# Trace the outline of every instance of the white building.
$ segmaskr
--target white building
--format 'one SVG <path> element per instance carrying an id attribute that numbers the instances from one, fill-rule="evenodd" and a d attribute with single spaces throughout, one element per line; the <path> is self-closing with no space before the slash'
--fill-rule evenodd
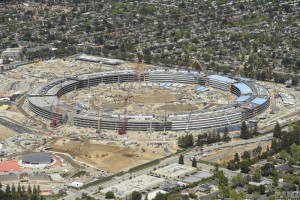
<path id="1" fill-rule="evenodd" d="M 182 178 L 195 172 L 197 172 L 197 169 L 193 167 L 188 166 L 179 164 L 178 163 L 174 163 L 169 165 L 168 165 L 164 167 L 158 169 L 152 172 L 153 175 L 156 176 L 169 179 L 173 179 Z"/>
<path id="2" fill-rule="evenodd" d="M 139 176 L 129 180 L 123 181 L 118 184 L 102 189 L 100 192 L 103 194 L 110 191 L 114 192 L 115 196 L 121 199 L 125 199 L 129 197 L 130 196 L 132 192 L 136 191 L 140 192 L 157 187 L 161 184 L 164 183 L 165 180 L 161 178 L 154 177 L 147 175 L 144 174 L 144 175 Z"/>

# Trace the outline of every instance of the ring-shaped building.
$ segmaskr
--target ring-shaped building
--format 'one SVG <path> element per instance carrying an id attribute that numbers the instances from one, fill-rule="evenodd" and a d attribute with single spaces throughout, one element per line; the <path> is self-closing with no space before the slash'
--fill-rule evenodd
<path id="1" fill-rule="evenodd" d="M 164 69 L 160 70 L 156 69 L 149 69 L 139 74 L 133 70 L 109 71 L 86 74 L 80 74 L 53 80 L 43 85 L 34 88 L 28 95 L 29 109 L 39 116 L 50 120 L 54 117 L 61 123 L 68 123 L 75 126 L 102 129 L 117 130 L 121 127 L 123 122 L 119 118 L 126 119 L 126 126 L 127 130 L 138 131 L 181 131 L 202 129 L 209 128 L 217 128 L 241 123 L 241 122 L 255 117 L 267 109 L 270 103 L 269 91 L 261 85 L 250 79 L 242 78 L 235 78 L 217 74 L 206 74 L 193 71 L 188 71 Z M 147 84 L 158 83 L 162 86 L 166 86 L 180 84 L 192 84 L 197 85 L 199 91 L 205 91 L 206 87 L 209 86 L 221 90 L 230 92 L 238 97 L 229 104 L 208 110 L 195 110 L 188 112 L 181 112 L 169 114 L 166 116 L 157 115 L 152 113 L 147 114 L 135 113 L 128 113 L 124 116 L 114 113 L 99 113 L 96 111 L 89 111 L 81 110 L 74 106 L 58 103 L 58 98 L 66 93 L 83 88 L 87 88 L 101 84 L 107 84 L 129 82 L 134 81 L 145 81 Z M 58 105 L 54 110 L 53 105 Z"/>

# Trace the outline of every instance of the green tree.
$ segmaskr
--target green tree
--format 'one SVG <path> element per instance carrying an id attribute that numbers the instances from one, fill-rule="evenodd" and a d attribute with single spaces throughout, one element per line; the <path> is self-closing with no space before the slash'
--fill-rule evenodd
<path id="1" fill-rule="evenodd" d="M 234 157 L 234 161 L 235 163 L 239 163 L 240 162 L 240 158 L 238 153 L 235 153 Z"/>
<path id="2" fill-rule="evenodd" d="M 245 177 L 240 173 L 236 174 L 238 175 L 232 177 L 231 182 L 233 188 L 240 187 L 242 187 L 248 182 L 246 177 Z"/>
<path id="3" fill-rule="evenodd" d="M 262 151 L 262 147 L 259 145 L 253 150 L 253 154 L 255 158 L 256 157 L 260 156 Z"/>
<path id="4" fill-rule="evenodd" d="M 229 197 L 230 186 L 229 188 L 228 183 L 228 179 L 225 175 L 223 171 L 218 171 L 218 173 L 217 177 L 219 181 L 219 190 L 220 194 L 223 198 L 228 197 Z"/>
<path id="5" fill-rule="evenodd" d="M 261 176 L 261 171 L 262 170 L 259 169 L 255 170 L 255 171 L 253 175 L 252 180 L 255 182 L 260 182 L 262 174 Z"/>
<path id="6" fill-rule="evenodd" d="M 41 190 L 40 189 L 40 185 L 37 185 L 37 193 L 40 194 Z"/>
<path id="7" fill-rule="evenodd" d="M 22 193 L 22 191 L 20 183 L 18 183 L 17 190 L 18 193 Z"/>
<path id="8" fill-rule="evenodd" d="M 179 164 L 185 165 L 184 164 L 184 156 L 181 154 L 179 157 Z"/>
<path id="9" fill-rule="evenodd" d="M 33 194 L 30 196 L 30 200 L 39 200 L 39 196 L 37 194 Z"/>
<path id="10" fill-rule="evenodd" d="M 245 139 L 249 139 L 250 138 L 250 134 L 247 126 L 245 121 L 243 121 L 241 126 L 240 137 L 240 138 Z"/>
<path id="11" fill-rule="evenodd" d="M 33 194 L 37 194 L 37 189 L 35 183 L 33 189 Z"/>
<path id="12" fill-rule="evenodd" d="M 250 152 L 248 151 L 244 151 L 241 157 L 243 160 L 250 160 Z"/>
<path id="13" fill-rule="evenodd" d="M 167 200 L 166 195 L 163 194 L 159 192 L 160 193 L 157 193 L 154 199 L 155 200 Z"/>
<path id="14" fill-rule="evenodd" d="M 246 194 L 244 192 L 240 192 L 240 193 L 236 191 L 233 189 L 231 189 L 229 193 L 229 196 L 231 200 L 241 200 L 246 199 Z"/>
<path id="15" fill-rule="evenodd" d="M 273 137 L 278 138 L 282 138 L 282 133 L 281 128 L 278 122 L 276 122 L 273 132 Z"/>
<path id="16" fill-rule="evenodd" d="M 240 164 L 241 172 L 244 173 L 248 174 L 250 170 L 250 162 L 247 160 L 243 160 Z"/>
<path id="17" fill-rule="evenodd" d="M 132 192 L 131 196 L 131 200 L 141 200 L 142 198 L 142 194 L 139 192 L 136 191 Z"/>
<path id="18" fill-rule="evenodd" d="M 12 193 L 16 193 L 16 188 L 14 183 L 13 182 L 11 189 Z"/>
<path id="19" fill-rule="evenodd" d="M 197 168 L 197 162 L 195 156 L 192 161 L 192 167 Z"/>
<path id="20" fill-rule="evenodd" d="M 27 193 L 30 194 L 32 194 L 32 189 L 30 184 L 29 184 L 27 189 Z"/>
<path id="21" fill-rule="evenodd" d="M 285 161 L 288 159 L 289 155 L 286 150 L 282 150 L 280 153 L 280 159 L 284 160 Z"/>
<path id="22" fill-rule="evenodd" d="M 105 198 L 107 199 L 111 199 L 115 198 L 115 196 L 113 192 L 111 191 L 109 191 L 105 193 Z"/>
<path id="23" fill-rule="evenodd" d="M 270 163 L 266 163 L 265 165 L 261 167 L 262 176 L 266 177 L 270 175 L 273 175 L 275 168 L 274 164 Z"/>
<path id="24" fill-rule="evenodd" d="M 182 196 L 181 195 L 177 193 L 173 193 L 173 194 L 168 195 L 167 200 L 183 200 Z"/>
<path id="25" fill-rule="evenodd" d="M 231 140 L 231 136 L 230 138 L 229 133 L 227 127 L 225 127 L 224 130 L 222 141 L 227 142 L 229 142 Z"/>
<path id="26" fill-rule="evenodd" d="M 273 170 L 273 173 L 272 178 L 273 184 L 274 186 L 278 186 L 279 178 L 279 174 L 277 170 Z"/>
<path id="27" fill-rule="evenodd" d="M 11 193 L 11 189 L 9 184 L 7 184 L 6 187 L 5 192 L 7 193 Z"/>
<path id="28" fill-rule="evenodd" d="M 289 163 L 292 165 L 297 165 L 299 164 L 300 154 L 300 149 L 298 145 L 294 144 L 292 144 L 290 148 L 291 154 L 291 158 L 290 156 Z"/>
<path id="29" fill-rule="evenodd" d="M 298 86 L 299 82 L 299 80 L 298 76 L 293 76 L 291 84 L 294 86 Z"/>

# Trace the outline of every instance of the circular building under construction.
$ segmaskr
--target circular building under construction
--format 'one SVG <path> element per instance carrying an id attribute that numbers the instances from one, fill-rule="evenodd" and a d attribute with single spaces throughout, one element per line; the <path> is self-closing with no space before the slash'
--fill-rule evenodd
<path id="1" fill-rule="evenodd" d="M 23 156 L 19 162 L 19 165 L 23 167 L 30 168 L 42 168 L 51 166 L 55 164 L 56 162 L 56 160 L 52 154 L 48 153 L 31 153 Z"/>
<path id="2" fill-rule="evenodd" d="M 88 127 L 96 129 L 106 129 L 119 131 L 120 134 L 126 133 L 126 130 L 139 131 L 185 131 L 209 128 L 217 128 L 235 124 L 239 124 L 243 121 L 253 118 L 267 109 L 270 103 L 269 91 L 261 85 L 250 79 L 228 77 L 223 75 L 213 74 L 205 74 L 194 71 L 186 71 L 165 69 L 161 70 L 155 69 L 149 69 L 139 73 L 134 70 L 110 71 L 76 75 L 59 79 L 53 80 L 32 90 L 28 96 L 29 108 L 36 114 L 44 118 L 51 120 L 51 125 L 56 126 L 57 124 L 68 123 L 75 126 L 84 127 Z M 185 84 L 194 85 L 196 90 L 200 92 L 205 92 L 209 87 L 232 93 L 236 98 L 227 104 L 211 109 L 193 110 L 185 112 L 176 112 L 160 115 L 153 113 L 146 114 L 136 111 L 126 111 L 118 114 L 113 112 L 98 112 L 95 110 L 84 110 L 74 106 L 61 103 L 59 99 L 63 95 L 79 89 L 102 85 L 117 83 L 121 83 L 143 82 L 146 86 L 150 86 L 154 83 L 164 88 L 179 87 Z M 127 103 L 129 96 L 123 100 Z"/>

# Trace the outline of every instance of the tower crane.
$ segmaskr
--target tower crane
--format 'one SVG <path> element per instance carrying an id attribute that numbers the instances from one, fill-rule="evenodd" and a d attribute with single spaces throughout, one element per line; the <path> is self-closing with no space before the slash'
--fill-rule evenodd
<path id="1" fill-rule="evenodd" d="M 51 121 L 50 126 L 53 128 L 57 127 L 59 124 L 58 114 L 56 113 L 58 113 L 59 101 L 61 96 L 62 82 L 61 80 L 58 86 L 59 87 L 58 90 L 57 94 L 56 97 L 57 95 L 57 100 L 55 105 L 52 104 L 51 109 L 52 117 Z"/>

